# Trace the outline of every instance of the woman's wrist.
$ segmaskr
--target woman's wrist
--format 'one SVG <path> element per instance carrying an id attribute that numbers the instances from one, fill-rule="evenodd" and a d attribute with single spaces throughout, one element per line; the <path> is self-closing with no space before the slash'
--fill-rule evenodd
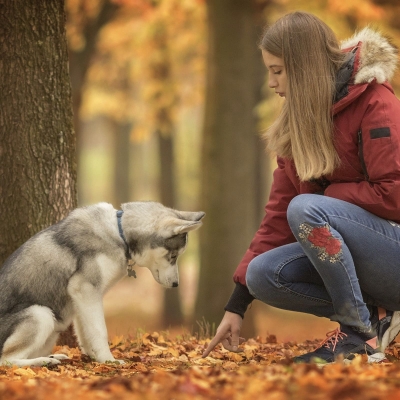
<path id="1" fill-rule="evenodd" d="M 228 311 L 239 315 L 243 318 L 248 306 L 254 299 L 254 298 L 250 293 L 247 287 L 237 282 L 236 285 L 230 298 L 227 304 L 224 308 L 225 311 Z"/>

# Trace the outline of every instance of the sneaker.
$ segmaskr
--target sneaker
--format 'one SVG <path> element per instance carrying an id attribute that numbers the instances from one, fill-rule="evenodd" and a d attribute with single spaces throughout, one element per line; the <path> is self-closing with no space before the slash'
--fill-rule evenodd
<path id="1" fill-rule="evenodd" d="M 316 350 L 294 358 L 293 361 L 296 363 L 308 363 L 313 362 L 319 364 L 331 363 L 335 361 L 339 358 L 350 360 L 354 358 L 355 354 L 368 354 L 368 362 L 379 362 L 385 359 L 385 355 L 380 351 L 379 347 L 375 348 L 370 344 L 371 340 L 364 337 L 349 327 L 341 325 L 341 327 L 333 331 L 327 333 L 327 338 L 322 342 L 320 344 Z"/>
<path id="2" fill-rule="evenodd" d="M 380 307 L 372 307 L 371 318 L 371 322 L 373 329 L 375 329 L 377 333 L 377 343 L 379 347 L 381 352 L 384 352 L 391 342 L 393 341 L 400 331 L 400 311 L 392 311 L 386 310 Z"/>

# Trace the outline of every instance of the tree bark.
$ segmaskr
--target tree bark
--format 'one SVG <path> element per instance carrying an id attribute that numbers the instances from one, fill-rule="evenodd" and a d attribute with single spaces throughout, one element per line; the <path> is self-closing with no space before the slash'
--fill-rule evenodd
<path id="1" fill-rule="evenodd" d="M 163 135 L 159 130 L 157 134 L 159 148 L 160 166 L 159 184 L 160 190 L 160 200 L 165 206 L 173 208 L 176 207 L 176 183 L 174 169 L 175 165 L 174 160 L 174 143 L 172 127 L 171 130 L 167 135 Z M 166 329 L 171 326 L 178 326 L 183 325 L 184 321 L 180 298 L 178 289 L 164 290 L 163 314 L 163 325 Z"/>
<path id="2" fill-rule="evenodd" d="M 257 207 L 258 148 L 261 144 L 257 136 L 255 107 L 261 98 L 261 88 L 265 74 L 257 44 L 260 28 L 253 2 L 238 0 L 208 0 L 209 47 L 205 114 L 202 155 L 202 182 L 201 209 L 206 212 L 206 219 L 200 231 L 200 250 L 201 264 L 198 295 L 195 313 L 196 320 L 200 321 L 204 317 L 210 324 L 219 322 L 224 312 L 223 308 L 233 290 L 232 274 L 244 253 L 260 222 Z M 250 336 L 254 331 L 253 318 L 245 318 L 246 331 Z"/>
<path id="3" fill-rule="evenodd" d="M 131 143 L 130 136 L 132 125 L 133 124 L 129 122 L 113 121 L 112 125 L 114 129 L 115 142 L 114 163 L 114 183 L 115 187 L 114 191 L 115 195 L 115 207 L 120 207 L 122 203 L 131 202 L 131 195 L 130 191 L 131 187 L 130 176 L 130 151 Z"/>
<path id="4" fill-rule="evenodd" d="M 119 6 L 109 0 L 103 0 L 99 12 L 96 17 L 88 21 L 84 27 L 82 34 L 85 41 L 85 45 L 82 49 L 78 50 L 69 49 L 69 60 L 72 90 L 72 97 L 73 113 L 74 117 L 73 122 L 77 140 L 77 167 L 79 171 L 80 165 L 81 153 L 82 147 L 80 110 L 82 102 L 82 93 L 88 70 L 95 54 L 99 32 L 102 28 L 115 17 L 117 11 Z M 78 179 L 78 193 L 82 184 Z"/>
<path id="5" fill-rule="evenodd" d="M 17 248 L 34 234 L 65 217 L 76 205 L 75 135 L 73 130 L 71 92 L 68 68 L 68 55 L 65 28 L 64 0 L 18 0 L 12 1 L 0 0 L 0 68 L 1 74 L 0 145 L 0 265 Z"/>
<path id="6" fill-rule="evenodd" d="M 176 93 L 171 93 L 172 101 L 162 102 L 154 101 L 159 105 L 155 108 L 156 134 L 158 144 L 160 165 L 159 178 L 160 201 L 167 207 L 176 208 L 176 188 L 175 169 L 174 146 L 174 136 L 175 128 L 172 115 L 176 104 Z M 152 84 L 156 84 L 159 89 L 154 91 L 153 96 L 153 100 L 158 100 L 163 97 L 166 93 L 175 91 L 171 75 L 171 57 L 167 41 L 167 31 L 165 23 L 160 22 L 154 30 L 152 39 L 159 55 L 153 58 L 149 66 L 151 76 L 153 80 Z M 182 325 L 184 321 L 179 293 L 178 289 L 164 290 L 163 313 L 163 326 L 167 328 L 173 326 L 178 326 Z"/>

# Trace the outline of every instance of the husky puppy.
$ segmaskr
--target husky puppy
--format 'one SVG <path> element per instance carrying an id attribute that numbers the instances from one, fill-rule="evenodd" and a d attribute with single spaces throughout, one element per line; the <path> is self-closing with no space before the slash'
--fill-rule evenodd
<path id="1" fill-rule="evenodd" d="M 167 288 L 176 287 L 179 282 L 177 258 L 186 248 L 188 232 L 201 226 L 204 213 L 176 211 L 154 202 L 130 202 L 122 205 L 122 211 L 115 210 L 111 204 L 103 203 L 76 209 L 60 222 L 36 234 L 12 254 L 0 269 L 0 365 L 31 365 L 58 364 L 64 355 L 48 356 L 56 342 L 59 334 L 73 322 L 78 341 L 83 351 L 98 362 L 115 361 L 109 349 L 102 299 L 106 291 L 127 274 L 135 274 L 128 263 L 148 268 L 156 281 Z"/>

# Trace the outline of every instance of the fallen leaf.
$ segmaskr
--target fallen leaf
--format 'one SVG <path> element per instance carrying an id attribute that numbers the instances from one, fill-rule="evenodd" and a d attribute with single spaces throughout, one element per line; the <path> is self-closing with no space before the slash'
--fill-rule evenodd
<path id="1" fill-rule="evenodd" d="M 28 368 L 18 368 L 13 371 L 15 375 L 29 377 L 35 377 L 36 375 L 36 374 L 32 369 Z"/>

